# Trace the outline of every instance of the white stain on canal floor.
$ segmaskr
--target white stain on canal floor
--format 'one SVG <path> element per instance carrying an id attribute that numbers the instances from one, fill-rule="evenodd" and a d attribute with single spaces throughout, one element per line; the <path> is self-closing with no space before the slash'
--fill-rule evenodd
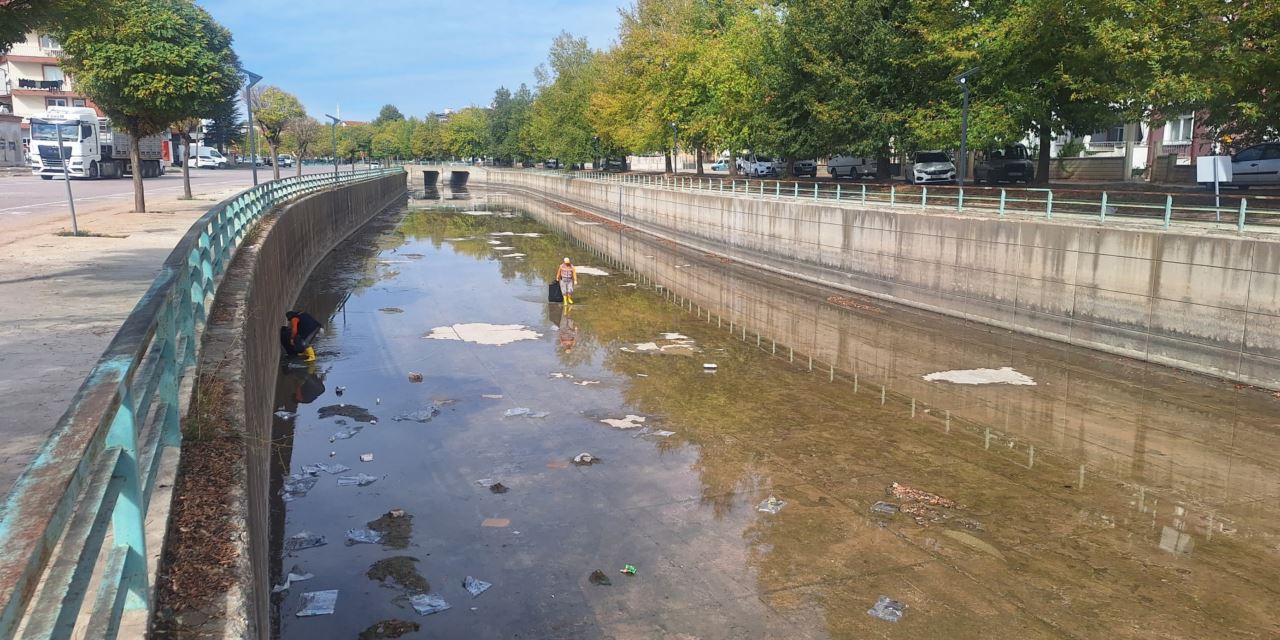
<path id="1" fill-rule="evenodd" d="M 433 328 L 430 333 L 424 336 L 428 339 L 445 340 L 454 340 L 486 345 L 500 346 L 523 340 L 531 340 L 542 338 L 541 334 L 523 325 L 498 325 L 486 323 L 465 323 Z"/>
<path id="2" fill-rule="evenodd" d="M 609 273 L 599 268 L 588 266 L 575 266 L 576 272 L 580 275 L 605 276 L 611 275 Z"/>
<path id="3" fill-rule="evenodd" d="M 1011 367 L 1003 367 L 998 369 L 985 368 L 936 372 L 922 376 L 926 381 L 941 382 L 950 382 L 956 384 L 976 385 L 981 384 L 1006 384 L 1020 386 L 1033 386 L 1037 384 L 1032 378 L 1015 370 Z"/>

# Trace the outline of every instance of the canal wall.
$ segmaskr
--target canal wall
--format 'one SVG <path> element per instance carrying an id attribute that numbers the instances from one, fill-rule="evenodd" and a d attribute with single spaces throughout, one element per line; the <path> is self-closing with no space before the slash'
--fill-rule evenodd
<path id="1" fill-rule="evenodd" d="M 1192 225 L 1166 230 L 1146 225 L 1108 221 L 1106 226 L 1075 221 L 965 215 L 941 209 L 878 208 L 868 205 L 801 202 L 660 189 L 634 184 L 601 182 L 535 172 L 489 170 L 486 180 L 491 189 L 514 189 L 592 208 L 624 223 L 684 245 L 792 277 L 1053 340 L 1280 390 L 1280 241 L 1263 236 L 1220 232 Z"/>
<path id="2" fill-rule="evenodd" d="M 223 412 L 241 434 L 243 455 L 226 498 L 233 510 L 237 556 L 234 561 L 233 582 L 223 598 L 207 603 L 186 603 L 196 614 L 179 622 L 184 637 L 217 638 L 270 638 L 271 572 L 269 499 L 271 487 L 270 461 L 274 391 L 280 367 L 279 327 L 312 270 L 334 247 L 382 211 L 405 198 L 406 176 L 402 172 L 312 194 L 293 202 L 266 216 L 238 251 L 224 279 L 210 315 L 201 357 L 202 385 L 214 384 L 225 390 Z"/>

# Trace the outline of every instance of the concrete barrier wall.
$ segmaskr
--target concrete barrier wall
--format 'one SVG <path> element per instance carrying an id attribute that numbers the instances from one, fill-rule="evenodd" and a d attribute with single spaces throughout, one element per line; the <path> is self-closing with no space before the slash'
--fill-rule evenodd
<path id="1" fill-rule="evenodd" d="M 239 249 L 218 293 L 206 334 L 200 365 L 202 374 L 220 377 L 229 387 L 228 408 L 232 420 L 240 419 L 244 449 L 243 468 L 238 471 L 239 486 L 230 487 L 227 501 L 234 506 L 241 552 L 236 562 L 238 579 L 219 611 L 201 610 L 202 626 L 186 629 L 192 637 L 225 638 L 270 638 L 271 556 L 269 546 L 270 449 L 274 392 L 280 365 L 279 326 L 313 269 L 335 246 L 383 210 L 405 198 L 406 174 L 396 174 L 314 194 L 303 198 L 266 217 L 256 238 Z"/>
<path id="2" fill-rule="evenodd" d="M 1280 241 L 1240 234 L 1216 235 L 1199 228 L 1182 231 L 1110 223 L 1106 226 L 1060 221 L 968 216 L 940 210 L 874 208 L 651 189 L 640 185 L 580 180 L 532 172 L 489 171 L 487 182 L 575 203 L 685 245 L 806 280 L 1050 339 L 1280 390 Z"/>
<path id="3" fill-rule="evenodd" d="M 1051 180 L 1112 181 L 1122 181 L 1127 179 L 1125 168 L 1125 161 L 1124 157 L 1108 156 L 1102 157 L 1056 158 L 1051 161 Z"/>

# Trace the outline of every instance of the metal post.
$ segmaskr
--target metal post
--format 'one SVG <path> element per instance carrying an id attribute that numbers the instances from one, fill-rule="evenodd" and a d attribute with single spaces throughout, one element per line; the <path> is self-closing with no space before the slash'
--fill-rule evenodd
<path id="1" fill-rule="evenodd" d="M 843 186 L 838 183 L 837 182 L 836 189 L 836 200 L 838 203 L 841 199 L 841 187 Z"/>
<path id="2" fill-rule="evenodd" d="M 999 207 L 999 215 L 1003 216 L 1005 212 L 1006 194 L 1006 190 L 1002 187 L 1000 192 Z"/>
<path id="3" fill-rule="evenodd" d="M 815 201 L 819 199 L 819 186 L 817 182 L 815 182 L 814 185 L 814 199 Z"/>
<path id="4" fill-rule="evenodd" d="M 890 206 L 893 207 L 896 203 L 896 186 L 891 184 L 890 197 Z"/>
<path id="5" fill-rule="evenodd" d="M 1100 222 L 1105 222 L 1107 206 L 1108 202 L 1108 193 L 1104 191 L 1101 197 L 1101 204 L 1099 216 Z"/>
<path id="6" fill-rule="evenodd" d="M 864 183 L 861 187 L 861 204 L 865 205 L 867 201 L 867 188 Z"/>
<path id="7" fill-rule="evenodd" d="M 64 121 L 58 121 L 54 123 L 57 133 L 57 151 L 62 165 L 64 181 L 66 188 L 72 224 L 73 235 L 78 237 L 78 227 L 76 216 L 72 191 L 69 179 L 69 175 L 68 164 L 70 159 L 67 154 L 63 154 L 63 145 L 62 128 L 64 125 Z M 134 167 L 135 172 L 142 169 L 139 167 Z M 77 120 L 77 131 L 79 129 Z"/>
<path id="8" fill-rule="evenodd" d="M 671 163 L 673 175 L 678 175 L 678 170 L 677 157 L 678 153 L 677 130 L 677 122 L 671 122 L 672 134 L 672 141 L 673 145 L 672 148 Z"/>
<path id="9" fill-rule="evenodd" d="M 927 207 L 927 186 L 922 186 L 921 197 L 921 208 L 923 209 Z"/>
<path id="10" fill-rule="evenodd" d="M 799 199 L 798 198 L 798 183 L 793 183 L 793 198 Z"/>
<path id="11" fill-rule="evenodd" d="M 253 184 L 258 186 L 257 163 L 257 153 L 255 129 L 253 114 L 253 104 L 251 92 L 252 87 L 258 83 L 263 77 L 243 69 L 241 71 L 247 76 L 247 82 L 245 88 L 245 100 L 248 119 L 250 150 L 250 160 Z"/>
<path id="12" fill-rule="evenodd" d="M 339 165 L 337 147 L 337 126 L 340 120 L 334 116 L 327 114 L 324 115 L 331 120 L 332 136 L 333 157 L 335 176 L 337 176 L 339 169 Z"/>
<path id="13" fill-rule="evenodd" d="M 1237 225 L 1237 230 L 1242 233 L 1245 229 L 1247 205 L 1247 198 L 1241 198 L 1239 208 L 1238 220 Z"/>
<path id="14" fill-rule="evenodd" d="M 957 182 L 960 187 L 965 183 L 967 166 L 967 140 L 968 118 L 970 98 L 969 84 L 963 76 L 959 79 L 963 89 L 963 98 L 961 130 L 960 153 L 959 163 L 957 175 Z"/>
<path id="15" fill-rule="evenodd" d="M 1165 229 L 1168 229 L 1170 225 L 1171 215 L 1172 195 L 1168 194 L 1166 197 L 1166 201 L 1164 211 L 1164 216 L 1163 220 Z"/>
<path id="16" fill-rule="evenodd" d="M 1050 190 L 1047 191 L 1046 208 L 1046 219 L 1052 219 L 1053 192 Z"/>

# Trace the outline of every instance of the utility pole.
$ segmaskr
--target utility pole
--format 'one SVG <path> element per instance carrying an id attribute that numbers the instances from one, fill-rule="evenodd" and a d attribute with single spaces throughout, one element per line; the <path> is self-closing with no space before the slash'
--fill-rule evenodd
<path id="1" fill-rule="evenodd" d="M 677 160 L 678 146 L 677 137 L 678 127 L 675 121 L 671 122 L 672 134 L 672 153 L 671 157 L 672 163 L 672 169 L 673 175 L 678 174 L 678 167 Z"/>
<path id="2" fill-rule="evenodd" d="M 327 114 L 324 116 L 332 121 L 332 132 L 333 158 L 335 177 L 337 177 L 339 170 L 339 164 L 337 148 L 337 126 L 340 121 L 337 117 Z"/>
<path id="3" fill-rule="evenodd" d="M 963 98 L 961 131 L 960 154 L 957 176 L 957 184 L 962 187 L 966 179 L 968 161 L 967 152 L 967 141 L 968 119 L 970 99 L 970 92 L 968 78 L 979 70 L 975 67 L 961 74 L 954 79 L 962 86 Z"/>

